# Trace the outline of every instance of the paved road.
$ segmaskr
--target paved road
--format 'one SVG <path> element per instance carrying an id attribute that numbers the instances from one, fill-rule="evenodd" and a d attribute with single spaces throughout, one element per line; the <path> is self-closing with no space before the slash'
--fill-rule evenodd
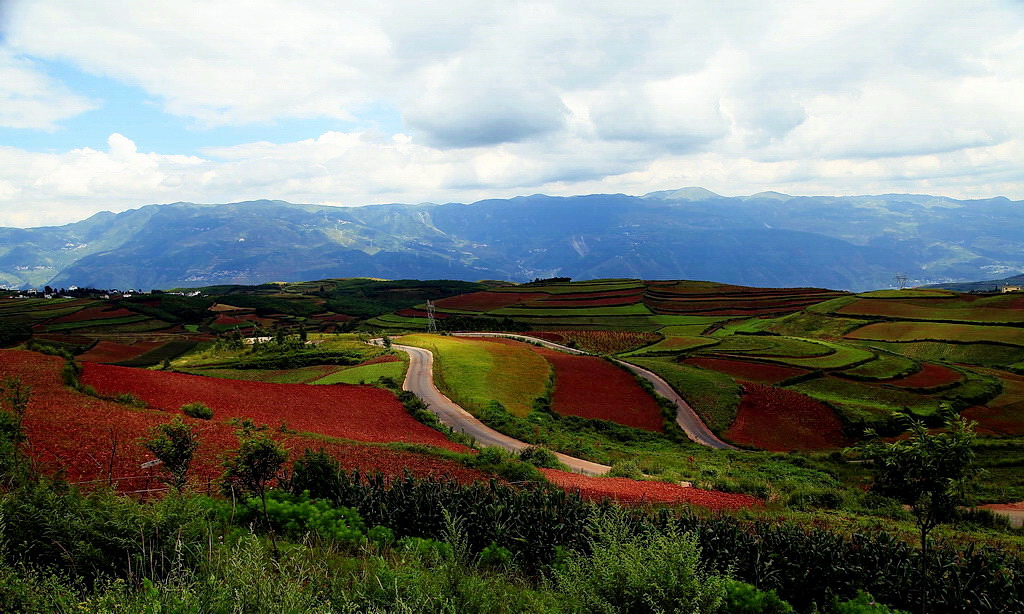
<path id="1" fill-rule="evenodd" d="M 644 368 L 619 360 L 614 361 L 629 369 L 652 384 L 657 393 L 675 403 L 677 407 L 676 422 L 692 441 L 705 446 L 716 449 L 738 449 L 721 440 L 707 427 L 688 403 L 662 378 L 656 374 Z M 456 336 L 473 337 L 509 337 L 532 343 L 539 343 L 544 346 L 566 352 L 583 355 L 588 353 L 583 351 L 533 337 L 522 335 L 495 333 L 455 333 Z"/>
<path id="2" fill-rule="evenodd" d="M 497 446 L 510 451 L 518 451 L 531 445 L 503 434 L 485 425 L 439 391 L 433 383 L 433 354 L 425 349 L 397 344 L 392 344 L 392 349 L 406 352 L 410 357 L 410 365 L 402 388 L 414 393 L 428 404 L 430 410 L 438 416 L 441 422 L 455 430 L 467 434 L 484 446 Z M 609 466 L 591 462 L 556 452 L 558 459 L 573 471 L 587 475 L 601 475 L 610 470 Z"/>

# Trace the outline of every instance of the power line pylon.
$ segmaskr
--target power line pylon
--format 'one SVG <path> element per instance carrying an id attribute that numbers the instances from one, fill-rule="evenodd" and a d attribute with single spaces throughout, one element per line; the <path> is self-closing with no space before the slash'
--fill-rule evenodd
<path id="1" fill-rule="evenodd" d="M 908 283 L 908 276 L 904 273 L 896 273 L 895 278 L 898 289 L 902 290 L 906 288 Z"/>
<path id="2" fill-rule="evenodd" d="M 428 321 L 428 332 L 435 334 L 438 332 L 435 313 L 435 307 L 431 300 L 427 300 L 426 305 L 426 309 Z"/>

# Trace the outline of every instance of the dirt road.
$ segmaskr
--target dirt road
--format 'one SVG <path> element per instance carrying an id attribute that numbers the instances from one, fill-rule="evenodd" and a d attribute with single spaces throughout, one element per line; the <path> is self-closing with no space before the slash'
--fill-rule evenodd
<path id="1" fill-rule="evenodd" d="M 719 439 L 704 423 L 688 403 L 662 378 L 656 374 L 644 368 L 617 359 L 615 362 L 629 369 L 652 384 L 657 393 L 675 403 L 677 407 L 676 422 L 692 441 L 705 446 L 716 449 L 738 449 Z M 541 339 L 523 335 L 496 333 L 456 333 L 453 335 L 463 337 L 504 337 L 516 339 L 531 343 L 538 343 L 546 347 L 583 356 L 586 352 Z"/>
<path id="2" fill-rule="evenodd" d="M 503 434 L 485 425 L 439 391 L 433 383 L 433 355 L 430 351 L 420 348 L 396 344 L 392 344 L 391 348 L 405 352 L 410 356 L 410 365 L 402 388 L 411 391 L 428 404 L 430 410 L 438 416 L 441 422 L 455 430 L 469 435 L 482 445 L 500 447 L 510 451 L 518 451 L 531 445 Z M 593 476 L 605 474 L 611 467 L 558 453 L 556 453 L 560 461 L 575 472 Z"/>

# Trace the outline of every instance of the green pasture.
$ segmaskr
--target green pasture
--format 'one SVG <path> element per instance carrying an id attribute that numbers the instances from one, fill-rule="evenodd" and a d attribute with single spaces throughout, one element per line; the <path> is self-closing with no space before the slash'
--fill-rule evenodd
<path id="1" fill-rule="evenodd" d="M 909 392 L 876 385 L 841 379 L 837 377 L 826 376 L 797 384 L 789 388 L 828 403 L 838 409 L 845 419 L 850 422 L 873 422 L 885 420 L 894 412 L 904 408 L 921 417 L 931 416 L 939 410 L 939 399 Z"/>
<path id="2" fill-rule="evenodd" d="M 471 412 L 479 413 L 492 401 L 498 401 L 514 416 L 523 417 L 531 412 L 535 400 L 545 394 L 551 370 L 549 362 L 526 346 L 514 346 L 480 340 L 434 335 L 414 334 L 400 337 L 394 342 L 427 349 L 434 353 L 434 377 L 438 388 L 453 400 Z"/>
<path id="3" fill-rule="evenodd" d="M 919 361 L 962 363 L 983 366 L 1005 366 L 1024 360 L 1024 348 L 1020 347 L 982 343 L 970 344 L 954 344 L 934 341 L 916 342 L 887 342 L 871 341 L 870 345 L 886 349 Z"/>
<path id="4" fill-rule="evenodd" d="M 564 307 L 560 308 L 544 307 L 526 307 L 522 306 L 506 307 L 487 312 L 488 315 L 508 317 L 525 316 L 531 317 L 544 316 L 566 317 L 587 316 L 650 315 L 650 310 L 641 302 L 627 305 L 588 307 Z"/>
<path id="5" fill-rule="evenodd" d="M 918 362 L 904 356 L 879 351 L 875 359 L 849 369 L 843 370 L 843 374 L 858 378 L 877 380 L 888 380 L 903 377 L 919 370 Z"/>
<path id="6" fill-rule="evenodd" d="M 404 380 L 407 364 L 403 361 L 395 361 L 368 365 L 356 366 L 340 370 L 309 383 L 316 385 L 337 384 L 357 384 L 372 383 L 382 377 L 392 378 L 400 383 Z"/>
<path id="7" fill-rule="evenodd" d="M 46 332 L 55 332 L 91 328 L 111 326 L 135 323 L 152 319 L 148 316 L 144 315 L 133 315 L 114 318 L 87 320 L 75 322 L 68 322 L 45 325 Z M 160 327 L 165 327 L 171 325 L 162 321 Z"/>
<path id="8" fill-rule="evenodd" d="M 1010 302 L 1000 295 L 999 297 L 985 297 L 969 302 L 947 298 L 910 303 L 892 299 L 863 299 L 845 306 L 835 312 L 839 315 L 917 320 L 956 321 L 971 323 L 1007 323 L 1014 324 L 1024 322 L 1024 309 L 1010 308 Z"/>
<path id="9" fill-rule="evenodd" d="M 999 326 L 921 322 L 879 322 L 866 325 L 846 334 L 847 338 L 886 341 L 929 341 L 980 342 L 1024 346 L 1024 328 Z"/>
<path id="10" fill-rule="evenodd" d="M 823 356 L 805 357 L 807 358 L 761 355 L 761 359 L 788 365 L 813 369 L 836 369 L 855 366 L 875 359 L 875 353 L 856 347 L 829 342 L 819 341 L 818 343 L 833 351 L 831 353 Z"/>
<path id="11" fill-rule="evenodd" d="M 663 357 L 659 358 L 631 357 L 627 361 L 650 370 L 663 378 L 689 403 L 711 430 L 720 434 L 729 428 L 735 419 L 740 399 L 740 388 L 728 375 L 675 362 L 672 358 Z"/>
<path id="12" fill-rule="evenodd" d="M 837 346 L 818 342 L 789 337 L 758 335 L 733 335 L 720 337 L 720 343 L 708 351 L 716 353 L 733 354 L 778 359 L 827 357 L 835 353 Z"/>
<path id="13" fill-rule="evenodd" d="M 688 351 L 693 349 L 716 345 L 719 341 L 713 338 L 694 336 L 690 337 L 684 336 L 669 336 L 664 339 L 656 343 L 625 354 L 625 356 Z"/>

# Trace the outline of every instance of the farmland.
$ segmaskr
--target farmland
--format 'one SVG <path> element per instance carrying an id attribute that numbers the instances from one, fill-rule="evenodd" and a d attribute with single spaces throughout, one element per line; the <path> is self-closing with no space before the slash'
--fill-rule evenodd
<path id="1" fill-rule="evenodd" d="M 153 457 L 138 443 L 153 427 L 178 415 L 201 439 L 190 482 L 192 489 L 213 492 L 242 426 L 257 427 L 298 456 L 302 449 L 322 449 L 344 469 L 381 473 L 394 483 L 407 470 L 417 477 L 448 475 L 462 483 L 508 481 L 516 488 L 534 481 L 578 494 L 581 501 L 611 500 L 627 506 L 688 506 L 798 522 L 848 535 L 885 524 L 913 536 L 907 512 L 864 491 L 871 471 L 854 460 L 866 427 L 893 438 L 903 429 L 892 413 L 903 409 L 936 428 L 950 410 L 978 421 L 978 463 L 986 469 L 976 502 L 1005 503 L 1024 499 L 1023 467 L 1024 344 L 1016 341 L 1019 306 L 1013 298 L 926 291 L 851 294 L 826 290 L 745 288 L 709 282 L 614 280 L 579 282 L 540 280 L 532 284 L 345 281 L 210 288 L 207 297 L 155 296 L 121 299 L 0 300 L 0 315 L 12 345 L 72 356 L 82 368 L 75 388 L 60 384 L 68 359 L 21 350 L 0 350 L 0 380 L 12 374 L 33 387 L 26 425 L 38 466 L 87 488 L 110 483 L 117 491 L 162 490 L 160 468 L 138 469 Z M 510 453 L 469 449 L 474 442 L 437 426 L 423 406 L 397 395 L 407 367 L 405 354 L 365 342 L 384 333 L 392 343 L 417 346 L 433 352 L 433 380 L 446 395 L 489 426 L 517 440 L 611 467 L 611 477 L 586 477 L 549 465 L 531 465 Z M 678 409 L 668 406 L 612 357 L 652 370 L 669 383 L 713 432 L 740 450 L 711 450 L 688 440 L 672 419 Z M 508 339 L 425 334 L 428 299 L 435 305 L 438 329 L 508 331 L 562 344 L 592 355 L 577 355 Z M 945 536 L 1024 549 L 1018 536 L 996 524 L 988 529 L 951 528 Z M 214 412 L 211 421 L 181 415 L 183 404 L 201 402 Z"/>

